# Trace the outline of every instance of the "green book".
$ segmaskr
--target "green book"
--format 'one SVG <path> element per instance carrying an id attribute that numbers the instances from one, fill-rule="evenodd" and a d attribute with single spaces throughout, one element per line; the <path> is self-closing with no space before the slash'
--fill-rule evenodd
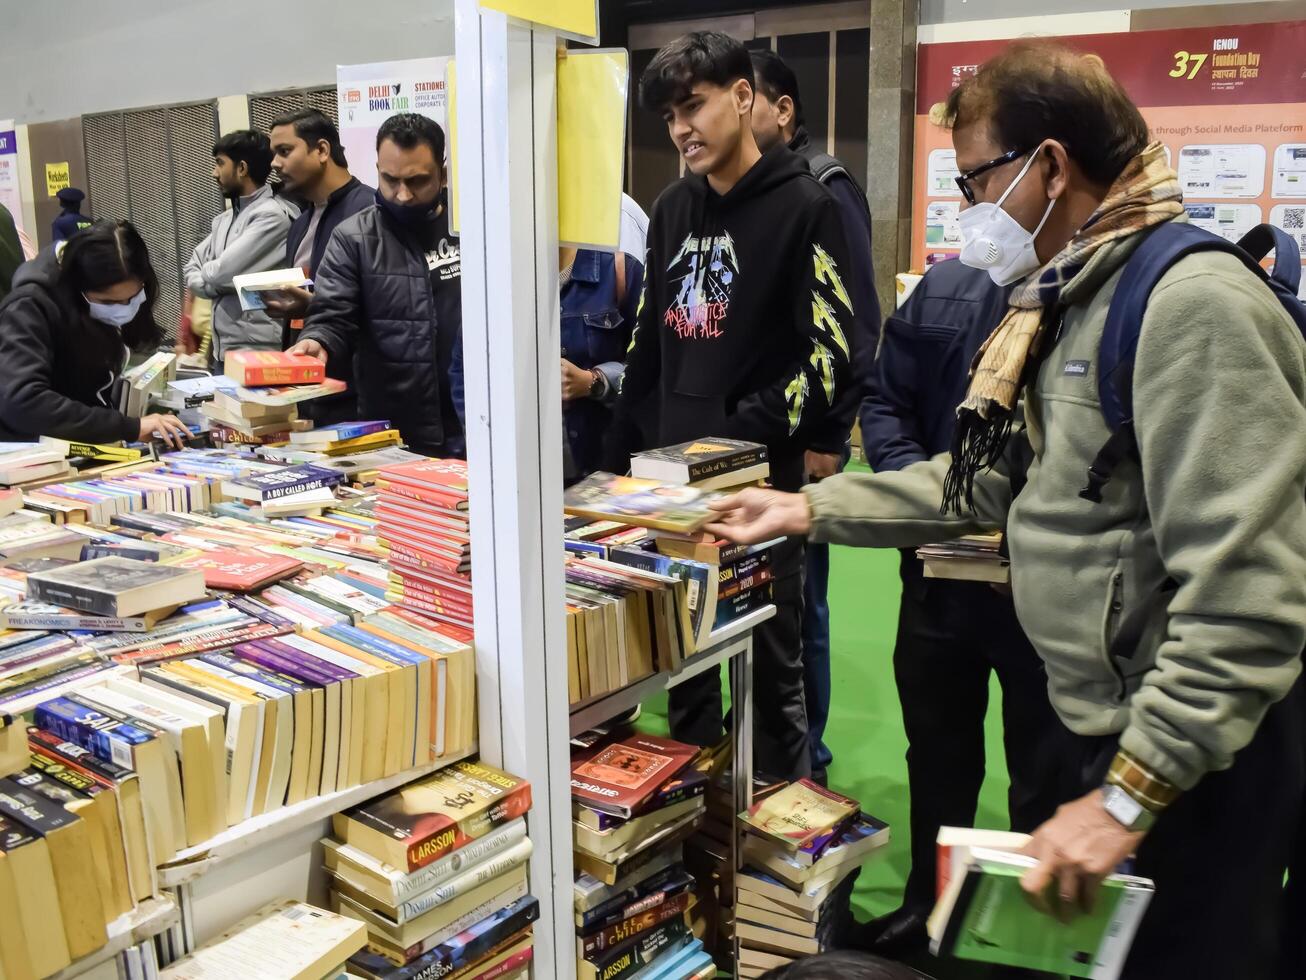
<path id="1" fill-rule="evenodd" d="M 1065 924 L 1032 908 L 1019 885 L 1022 875 L 1037 862 L 1025 855 L 976 847 L 970 849 L 968 861 L 950 881 L 931 918 L 931 949 L 935 954 L 1098 980 L 1114 980 L 1122 969 L 1139 924 L 1153 894 L 1153 883 L 1148 879 L 1116 874 L 1104 879 L 1092 913 L 1081 914 Z"/>

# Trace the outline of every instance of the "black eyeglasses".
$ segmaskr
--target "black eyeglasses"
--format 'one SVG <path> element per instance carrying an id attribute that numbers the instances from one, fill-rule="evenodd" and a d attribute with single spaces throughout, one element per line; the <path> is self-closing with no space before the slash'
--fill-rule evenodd
<path id="1" fill-rule="evenodd" d="M 1006 153 L 955 177 L 955 182 L 968 203 L 972 206 L 976 204 L 974 193 L 970 185 L 970 181 L 990 170 L 1018 159 L 1028 154 L 1030 150 L 1011 150 Z"/>

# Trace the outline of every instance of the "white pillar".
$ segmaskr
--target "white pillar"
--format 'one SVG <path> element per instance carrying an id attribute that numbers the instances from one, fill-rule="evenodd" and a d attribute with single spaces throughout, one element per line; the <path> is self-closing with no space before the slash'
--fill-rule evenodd
<path id="1" fill-rule="evenodd" d="M 509 22 L 503 14 L 480 11 L 477 0 L 456 0 L 458 166 L 456 186 L 462 255 L 463 330 L 477 660 L 480 745 L 483 758 L 531 781 L 535 792 L 528 828 L 536 849 L 530 866 L 531 890 L 542 905 L 535 933 L 535 976 L 564 979 L 575 976 L 568 740 L 567 660 L 563 588 L 561 417 L 556 166 L 556 35 Z"/>

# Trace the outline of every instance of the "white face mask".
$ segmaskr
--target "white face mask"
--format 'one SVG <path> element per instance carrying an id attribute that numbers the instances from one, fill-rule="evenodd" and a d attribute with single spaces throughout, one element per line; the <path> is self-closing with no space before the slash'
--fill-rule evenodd
<path id="1" fill-rule="evenodd" d="M 1051 213 L 1056 200 L 1050 201 L 1037 227 L 1030 233 L 1001 205 L 1029 170 L 1037 153 L 1032 153 L 1017 176 L 995 203 L 980 202 L 959 213 L 959 222 L 963 243 L 960 260 L 970 267 L 986 270 L 997 285 L 1004 286 L 1017 281 L 1039 268 L 1040 263 L 1035 250 L 1035 240 Z"/>
<path id="2" fill-rule="evenodd" d="M 90 316 L 94 319 L 117 328 L 121 328 L 135 319 L 146 299 L 144 287 L 125 304 L 100 303 L 92 302 L 83 295 L 88 304 Z"/>

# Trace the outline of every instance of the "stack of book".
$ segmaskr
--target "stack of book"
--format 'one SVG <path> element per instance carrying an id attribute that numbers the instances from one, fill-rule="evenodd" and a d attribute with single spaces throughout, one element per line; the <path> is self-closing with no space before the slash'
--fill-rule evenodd
<path id="1" fill-rule="evenodd" d="M 387 549 L 391 586 L 385 597 L 399 605 L 451 625 L 469 630 L 473 624 L 470 553 L 469 499 L 466 461 L 454 459 L 432 459 L 383 467 L 379 474 L 376 513 L 379 520 L 377 535 Z"/>
<path id="2" fill-rule="evenodd" d="M 584 704 L 661 671 L 675 670 L 696 647 L 688 592 L 691 583 L 678 577 L 646 569 L 640 565 L 587 557 L 568 556 L 565 566 L 566 583 L 569 699 L 572 704 Z"/>
<path id="3" fill-rule="evenodd" d="M 948 956 L 1073 977 L 1116 978 L 1123 968 L 1138 927 L 1155 890 L 1152 880 L 1120 873 L 1105 877 L 1091 909 L 1077 914 L 1069 923 L 1058 923 L 1032 907 L 1019 884 L 1023 876 L 1038 860 L 1020 853 L 1031 838 L 1024 834 L 943 826 L 938 835 L 938 899 L 927 925 L 933 955 Z"/>
<path id="4" fill-rule="evenodd" d="M 532 922 L 538 917 L 538 902 L 527 893 L 527 863 L 532 852 L 523 816 L 531 806 L 530 783 L 480 763 L 461 762 L 333 817 L 333 837 L 322 840 L 325 867 L 331 878 L 331 908 L 365 926 L 367 950 L 350 958 L 350 973 L 375 980 L 436 976 L 473 980 L 524 975 L 533 956 Z"/>
<path id="5" fill-rule="evenodd" d="M 288 445 L 292 451 L 301 454 L 301 462 L 381 450 L 401 444 L 400 433 L 391 427 L 387 420 L 345 422 L 300 432 L 292 432 Z"/>
<path id="6" fill-rule="evenodd" d="M 262 444 L 287 442 L 292 432 L 311 428 L 311 422 L 298 420 L 297 406 L 300 402 L 345 391 L 345 383 L 325 376 L 325 364 L 314 358 L 282 352 L 264 351 L 231 351 L 224 358 L 224 373 L 236 386 L 230 389 L 215 388 L 211 399 L 202 408 L 213 439 L 222 443 Z"/>
<path id="7" fill-rule="evenodd" d="M 739 976 L 756 977 L 791 960 L 836 948 L 849 919 L 849 894 L 864 862 L 890 839 L 887 825 L 862 811 L 859 802 L 802 779 L 766 796 L 738 817 L 746 834 L 743 852 L 746 869 L 737 877 L 738 899 L 734 911 L 734 931 L 740 947 Z"/>
<path id="8" fill-rule="evenodd" d="M 259 508 L 261 516 L 302 516 L 308 514 L 320 514 L 324 508 L 333 505 L 336 499 L 333 488 L 345 482 L 346 476 L 336 470 L 309 464 L 302 464 L 235 478 L 222 483 L 222 491 L 226 497 L 245 501 Z"/>
<path id="9" fill-rule="evenodd" d="M 186 956 L 164 968 L 159 975 L 166 980 L 208 980 L 219 977 L 259 976 L 289 980 L 315 980 L 344 976 L 348 958 L 362 948 L 366 941 L 365 929 L 357 921 L 299 901 L 283 900 L 266 906 Z"/>
<path id="10" fill-rule="evenodd" d="M 1001 554 L 1003 539 L 1001 531 L 983 535 L 967 535 L 951 541 L 923 546 L 917 549 L 916 555 L 924 562 L 924 577 L 1001 584 L 1010 582 L 1010 564 L 1008 558 Z"/>
<path id="11" fill-rule="evenodd" d="M 736 440 L 711 438 L 683 443 L 636 454 L 631 459 L 631 475 L 636 478 L 651 480 L 665 484 L 728 492 L 765 481 L 770 475 L 767 449 L 764 445 Z"/>
<path id="12" fill-rule="evenodd" d="M 77 559 L 80 555 L 83 539 L 51 523 L 48 516 L 34 511 L 11 509 L 0 520 L 0 560 L 7 562 L 31 559 Z M 11 496 L 0 497 L 0 511 L 11 508 L 15 502 Z M 16 503 L 22 504 L 21 497 Z"/>
<path id="13" fill-rule="evenodd" d="M 60 477 L 72 471 L 65 454 L 59 447 L 35 442 L 31 443 L 0 443 L 0 485 L 13 486 L 28 484 L 36 481 Z"/>
<path id="14" fill-rule="evenodd" d="M 694 880 L 683 864 L 682 845 L 702 822 L 707 775 L 694 766 L 702 757 L 699 748 L 650 735 L 597 732 L 582 736 L 572 758 L 574 860 L 578 875 L 574 887 L 577 936 L 578 976 L 585 980 L 639 976 L 675 978 L 697 977 L 713 963 L 689 925 L 695 902 Z"/>

